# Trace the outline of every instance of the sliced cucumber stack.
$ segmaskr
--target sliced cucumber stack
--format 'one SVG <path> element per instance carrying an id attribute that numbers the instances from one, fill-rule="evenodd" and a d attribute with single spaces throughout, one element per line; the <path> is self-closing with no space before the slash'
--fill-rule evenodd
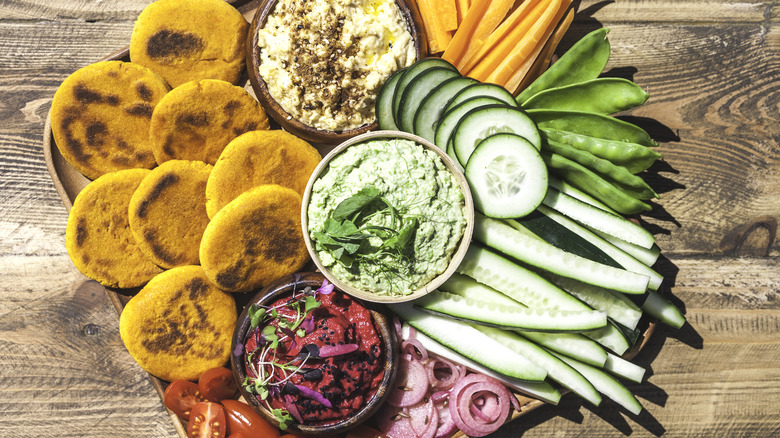
<path id="1" fill-rule="evenodd" d="M 451 102 L 447 106 L 444 111 L 448 111 L 463 102 L 476 97 L 492 97 L 509 106 L 514 107 L 518 107 L 518 104 L 512 94 L 504 88 L 495 84 L 485 83 L 478 83 L 465 88 L 453 98 Z"/>
<path id="2" fill-rule="evenodd" d="M 415 115 L 422 102 L 431 90 L 435 89 L 443 82 L 449 79 L 460 77 L 460 74 L 455 70 L 443 67 L 435 67 L 426 70 L 411 80 L 403 90 L 400 99 L 399 107 L 396 116 L 396 122 L 400 129 L 407 132 L 413 132 L 413 127 Z"/>
<path id="3" fill-rule="evenodd" d="M 460 163 L 465 167 L 473 151 L 482 140 L 492 135 L 500 133 L 511 133 L 519 135 L 529 141 L 537 151 L 541 149 L 541 136 L 535 124 L 522 110 L 504 105 L 493 105 L 473 110 L 463 116 L 452 134 L 453 147 Z"/>
<path id="4" fill-rule="evenodd" d="M 474 199 L 475 208 L 489 217 L 502 218 L 515 218 L 527 215 L 539 206 L 545 197 L 548 185 L 547 169 L 535 146 L 525 138 L 514 134 L 497 134 L 484 139 L 471 154 L 465 169 L 465 174 L 471 188 Z"/>
<path id="5" fill-rule="evenodd" d="M 395 122 L 392 107 L 394 94 L 399 81 L 409 68 L 407 67 L 394 72 L 387 80 L 381 89 L 377 97 L 375 110 L 379 129 L 384 130 L 399 130 Z"/>
<path id="6" fill-rule="evenodd" d="M 477 83 L 477 81 L 469 77 L 457 77 L 451 78 L 441 83 L 439 87 L 428 93 L 424 99 L 420 104 L 414 116 L 413 130 L 415 134 L 435 143 L 435 137 L 436 129 L 447 105 L 453 98 L 459 92 L 470 85 Z"/>
<path id="7" fill-rule="evenodd" d="M 427 70 L 434 68 L 446 68 L 457 71 L 454 66 L 445 60 L 438 58 L 424 58 L 411 65 L 401 77 L 393 93 L 392 106 L 392 114 L 397 126 L 399 119 L 399 109 L 404 91 L 409 84 L 418 76 Z"/>

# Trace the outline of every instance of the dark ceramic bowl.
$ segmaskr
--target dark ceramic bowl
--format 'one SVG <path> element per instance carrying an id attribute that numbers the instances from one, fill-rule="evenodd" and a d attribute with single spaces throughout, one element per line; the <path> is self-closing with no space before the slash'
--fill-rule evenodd
<path id="1" fill-rule="evenodd" d="M 396 375 L 398 352 L 396 335 L 389 318 L 369 303 L 359 302 L 370 310 L 384 347 L 384 375 L 376 392 L 363 407 L 349 417 L 338 422 L 325 425 L 303 425 L 294 423 L 286 430 L 310 435 L 339 434 L 353 428 L 372 417 L 379 409 L 388 395 L 390 387 Z M 321 286 L 325 277 L 318 273 L 311 272 L 285 277 L 261 290 L 249 301 L 238 319 L 232 342 L 232 351 L 236 353 L 236 345 L 242 344 L 251 328 L 248 310 L 251 305 L 267 305 L 286 295 L 291 294 L 293 290 L 301 291 L 308 286 L 315 290 Z M 243 348 L 241 348 L 242 354 L 238 356 L 231 354 L 231 367 L 242 396 L 254 410 L 270 423 L 278 427 L 280 423 L 265 406 L 261 405 L 256 396 L 250 393 L 240 384 L 247 376 L 243 364 Z"/>
<path id="2" fill-rule="evenodd" d="M 304 124 L 287 113 L 282 107 L 271 95 L 265 82 L 259 73 L 260 57 L 260 51 L 257 46 L 258 32 L 264 25 L 267 18 L 276 3 L 276 0 L 263 0 L 260 5 L 251 23 L 248 34 L 246 48 L 246 64 L 249 78 L 258 100 L 271 118 L 283 128 L 299 137 L 311 142 L 321 144 L 336 144 L 355 136 L 377 128 L 376 122 L 349 130 L 339 131 L 330 131 L 318 129 Z M 415 6 L 411 7 L 406 0 L 395 0 L 408 25 L 416 50 L 416 60 L 424 58 L 427 53 L 427 41 L 422 21 Z"/>

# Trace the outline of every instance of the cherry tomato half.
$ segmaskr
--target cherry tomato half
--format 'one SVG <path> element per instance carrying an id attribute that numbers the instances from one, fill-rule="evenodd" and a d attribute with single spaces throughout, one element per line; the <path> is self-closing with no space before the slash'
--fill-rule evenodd
<path id="1" fill-rule="evenodd" d="M 225 409 L 228 425 L 228 429 L 231 434 L 239 433 L 243 434 L 246 438 L 276 438 L 280 435 L 279 430 L 267 422 L 250 406 L 245 403 L 230 399 L 226 399 L 221 402 Z"/>
<path id="2" fill-rule="evenodd" d="M 225 438 L 227 426 L 225 411 L 222 405 L 218 403 L 208 402 L 202 402 L 195 405 L 192 410 L 188 424 L 188 438 Z"/>
<path id="3" fill-rule="evenodd" d="M 224 367 L 217 367 L 205 371 L 200 377 L 198 381 L 198 387 L 202 395 L 206 400 L 214 402 L 219 402 L 225 399 L 232 399 L 238 390 L 238 386 L 233 375 L 232 371 Z"/>
<path id="4" fill-rule="evenodd" d="M 198 388 L 198 385 L 193 382 L 182 380 L 176 380 L 169 384 L 164 393 L 164 405 L 185 421 L 189 419 L 192 408 L 199 403 L 205 401 Z"/>

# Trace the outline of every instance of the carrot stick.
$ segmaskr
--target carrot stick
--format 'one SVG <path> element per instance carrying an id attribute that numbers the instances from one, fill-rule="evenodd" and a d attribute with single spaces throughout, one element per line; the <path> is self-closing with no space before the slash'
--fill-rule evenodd
<path id="1" fill-rule="evenodd" d="M 457 17 L 458 27 L 461 24 L 469 8 L 470 4 L 470 0 L 455 0 L 456 6 Z"/>
<path id="2" fill-rule="evenodd" d="M 509 89 L 516 96 L 520 91 L 524 89 L 540 76 L 549 66 L 551 62 L 558 45 L 569 28 L 574 16 L 574 9 L 569 9 L 565 17 L 544 46 L 541 52 L 531 66 L 516 89 Z M 516 76 L 521 73 L 524 68 L 520 68 L 507 83 L 510 84 L 517 82 Z"/>
<path id="3" fill-rule="evenodd" d="M 438 18 L 441 30 L 446 31 L 455 31 L 458 26 L 457 13 L 455 0 L 434 0 L 434 9 Z"/>
<path id="4" fill-rule="evenodd" d="M 461 71 L 462 62 L 480 47 L 505 17 L 514 0 L 474 0 L 460 26 L 453 37 L 451 42 L 441 57 L 450 62 Z"/>
<path id="5" fill-rule="evenodd" d="M 439 16 L 432 1 L 428 0 L 418 1 L 419 11 L 424 24 L 427 36 L 429 48 L 429 52 L 433 54 L 443 52 L 451 40 L 452 34 L 443 29 Z"/>
<path id="6" fill-rule="evenodd" d="M 540 51 L 546 40 L 553 31 L 556 24 L 556 15 L 559 21 L 565 11 L 562 7 L 562 0 L 552 0 L 547 9 L 544 13 L 528 32 L 520 43 L 517 49 L 501 63 L 495 71 L 488 76 L 487 81 L 503 85 L 505 85 L 512 75 L 535 50 L 538 47 Z"/>
<path id="7" fill-rule="evenodd" d="M 464 61 L 463 71 L 471 75 L 479 76 L 483 73 L 478 70 L 472 73 L 475 66 L 486 58 L 490 58 L 482 68 L 490 70 L 492 64 L 496 65 L 507 56 L 542 14 L 545 9 L 545 3 L 540 4 L 540 0 L 526 0 L 491 34 L 486 42 L 468 59 Z"/>

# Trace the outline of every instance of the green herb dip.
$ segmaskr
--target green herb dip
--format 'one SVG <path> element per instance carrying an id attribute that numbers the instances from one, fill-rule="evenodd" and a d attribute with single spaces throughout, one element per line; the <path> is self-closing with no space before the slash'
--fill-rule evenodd
<path id="1" fill-rule="evenodd" d="M 380 139 L 352 145 L 331 160 L 328 166 L 313 185 L 308 210 L 308 227 L 321 262 L 345 283 L 359 289 L 385 295 L 409 295 L 445 271 L 466 227 L 465 201 L 463 193 L 455 178 L 437 154 L 412 141 L 403 139 Z M 361 248 L 354 254 L 332 250 L 339 246 L 327 245 L 334 230 L 333 213 L 337 206 L 348 198 L 353 201 L 368 191 L 381 196 L 360 212 L 360 219 L 354 219 L 361 229 L 348 237 Z M 378 235 L 366 234 L 363 230 L 375 230 Z M 352 236 L 372 236 L 361 240 Z"/>

